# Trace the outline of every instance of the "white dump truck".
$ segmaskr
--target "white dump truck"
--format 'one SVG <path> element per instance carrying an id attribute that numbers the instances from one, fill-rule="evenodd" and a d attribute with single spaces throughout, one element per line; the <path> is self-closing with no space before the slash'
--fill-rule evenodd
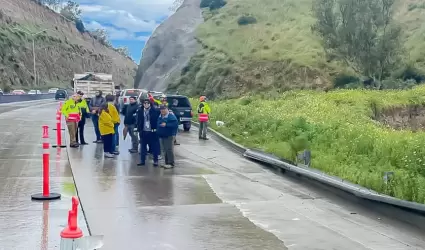
<path id="1" fill-rule="evenodd" d="M 112 74 L 98 73 L 91 72 L 87 72 L 82 74 L 74 74 L 74 77 L 72 83 L 75 93 L 82 91 L 87 97 L 88 101 L 96 95 L 99 90 L 103 92 L 103 96 L 110 94 L 115 94 L 115 85 L 112 78 Z"/>

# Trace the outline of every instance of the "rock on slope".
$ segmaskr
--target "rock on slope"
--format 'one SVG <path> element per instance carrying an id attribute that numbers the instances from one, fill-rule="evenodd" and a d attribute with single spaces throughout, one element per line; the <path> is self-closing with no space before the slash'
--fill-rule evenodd
<path id="1" fill-rule="evenodd" d="M 151 90 L 166 91 L 168 84 L 180 76 L 180 71 L 187 63 L 192 55 L 194 55 L 199 49 L 199 45 L 195 39 L 194 32 L 196 28 L 203 20 L 200 7 L 200 0 L 185 0 L 173 15 L 158 27 L 146 43 L 137 73 L 135 81 L 135 87 L 143 88 Z"/>
<path id="2" fill-rule="evenodd" d="M 0 0 L 0 87 L 25 88 L 32 87 L 34 78 L 33 69 L 33 60 L 31 36 L 18 29 L 29 30 L 33 33 L 47 29 L 45 33 L 36 36 L 35 45 L 37 81 L 37 87 L 44 87 L 57 86 L 70 87 L 70 81 L 75 73 L 80 73 L 87 71 L 109 73 L 113 74 L 116 84 L 128 85 L 133 83 L 137 66 L 132 60 L 101 44 L 86 33 L 82 34 L 75 28 L 75 24 L 66 20 L 65 18 L 44 6 L 38 4 L 31 0 Z"/>

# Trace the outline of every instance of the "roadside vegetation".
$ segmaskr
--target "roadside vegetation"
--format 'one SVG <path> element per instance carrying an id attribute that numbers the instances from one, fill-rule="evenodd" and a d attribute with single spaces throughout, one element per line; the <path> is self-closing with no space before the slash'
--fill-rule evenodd
<path id="1" fill-rule="evenodd" d="M 189 95 L 206 94 L 211 97 L 237 97 L 243 94 L 260 92 L 282 92 L 293 89 L 313 89 L 326 90 L 334 88 L 407 89 L 425 81 L 425 43 L 425 19 L 423 1 L 413 0 L 358 1 L 352 6 L 351 1 L 333 0 L 270 0 L 265 4 L 258 0 L 231 0 L 223 1 L 204 0 L 202 4 L 205 22 L 197 28 L 197 38 L 202 48 L 182 71 L 180 79 L 171 84 L 170 91 L 176 90 Z M 217 2 L 221 4 L 212 5 Z"/>
<path id="2" fill-rule="evenodd" d="M 312 150 L 312 167 L 382 193 L 406 200 L 425 203 L 425 132 L 396 130 L 375 120 L 382 111 L 394 107 L 416 106 L 423 109 L 425 102 L 425 85 L 408 90 L 337 90 L 326 93 L 313 91 L 289 91 L 283 94 L 267 95 L 257 95 L 230 100 L 210 101 L 212 111 L 210 124 L 215 129 L 237 142 L 250 148 L 257 148 L 294 162 L 296 155 L 305 149 Z M 395 172 L 392 180 L 386 185 L 383 180 L 384 172 Z M 218 120 L 226 124 L 218 128 L 214 122 Z M 198 104 L 198 100 L 193 100 L 194 108 Z"/>

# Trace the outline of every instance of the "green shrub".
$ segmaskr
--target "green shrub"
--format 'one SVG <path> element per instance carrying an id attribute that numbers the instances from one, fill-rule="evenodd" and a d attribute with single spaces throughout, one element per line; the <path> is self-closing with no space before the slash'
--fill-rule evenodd
<path id="1" fill-rule="evenodd" d="M 257 19 L 255 17 L 249 16 L 243 16 L 237 19 L 239 20 L 237 21 L 239 25 L 246 25 L 253 24 L 257 23 Z"/>
<path id="2" fill-rule="evenodd" d="M 202 0 L 200 4 L 200 7 L 203 8 L 209 8 L 210 10 L 214 10 L 219 9 L 226 5 L 227 3 L 226 1 L 222 0 Z"/>
<path id="3" fill-rule="evenodd" d="M 80 33 L 84 33 L 86 31 L 85 28 L 85 27 L 81 19 L 77 19 L 76 18 L 75 23 L 77 29 Z"/>
<path id="4" fill-rule="evenodd" d="M 360 82 L 360 80 L 358 77 L 345 73 L 340 73 L 334 78 L 333 82 L 333 86 L 336 88 L 345 88 L 347 85 L 352 84 L 356 84 Z M 352 86 L 354 85 L 350 85 Z"/>
<path id="5" fill-rule="evenodd" d="M 411 80 L 417 81 L 415 82 L 418 83 L 425 81 L 425 73 L 420 70 L 414 66 L 410 64 L 408 64 L 406 65 L 400 69 L 395 71 L 394 75 L 393 73 L 393 78 L 400 79 L 404 81 Z"/>

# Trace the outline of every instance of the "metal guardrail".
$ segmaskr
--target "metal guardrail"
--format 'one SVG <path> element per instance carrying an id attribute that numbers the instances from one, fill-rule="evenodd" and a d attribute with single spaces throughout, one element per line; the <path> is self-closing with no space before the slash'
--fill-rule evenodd
<path id="1" fill-rule="evenodd" d="M 209 128 L 209 131 L 222 142 L 227 144 L 247 158 L 263 163 L 300 175 L 317 182 L 343 191 L 353 195 L 359 198 L 392 206 L 402 209 L 425 215 L 425 204 L 422 204 L 403 200 L 386 195 L 381 194 L 372 190 L 363 187 L 349 182 L 340 178 L 328 175 L 318 170 L 306 167 L 296 166 L 271 154 L 256 150 L 246 148 L 226 137 L 213 129 Z M 200 125 L 196 122 L 192 122 L 196 126 Z"/>
<path id="2" fill-rule="evenodd" d="M 35 100 L 52 99 L 55 97 L 55 94 L 51 93 L 46 93 L 44 94 L 33 94 L 11 95 L 0 95 L 0 103 L 11 103 L 16 102 L 31 101 Z"/>
<path id="3" fill-rule="evenodd" d="M 330 176 L 322 172 L 315 170 L 292 165 L 281 160 L 275 156 L 260 151 L 248 149 L 248 150 L 244 152 L 243 156 L 281 168 L 298 174 L 317 181 L 352 194 L 360 198 L 366 199 L 378 202 L 384 203 L 425 214 L 425 204 L 421 204 L 403 200 L 378 193 L 374 191 L 352 183 L 336 177 Z"/>

